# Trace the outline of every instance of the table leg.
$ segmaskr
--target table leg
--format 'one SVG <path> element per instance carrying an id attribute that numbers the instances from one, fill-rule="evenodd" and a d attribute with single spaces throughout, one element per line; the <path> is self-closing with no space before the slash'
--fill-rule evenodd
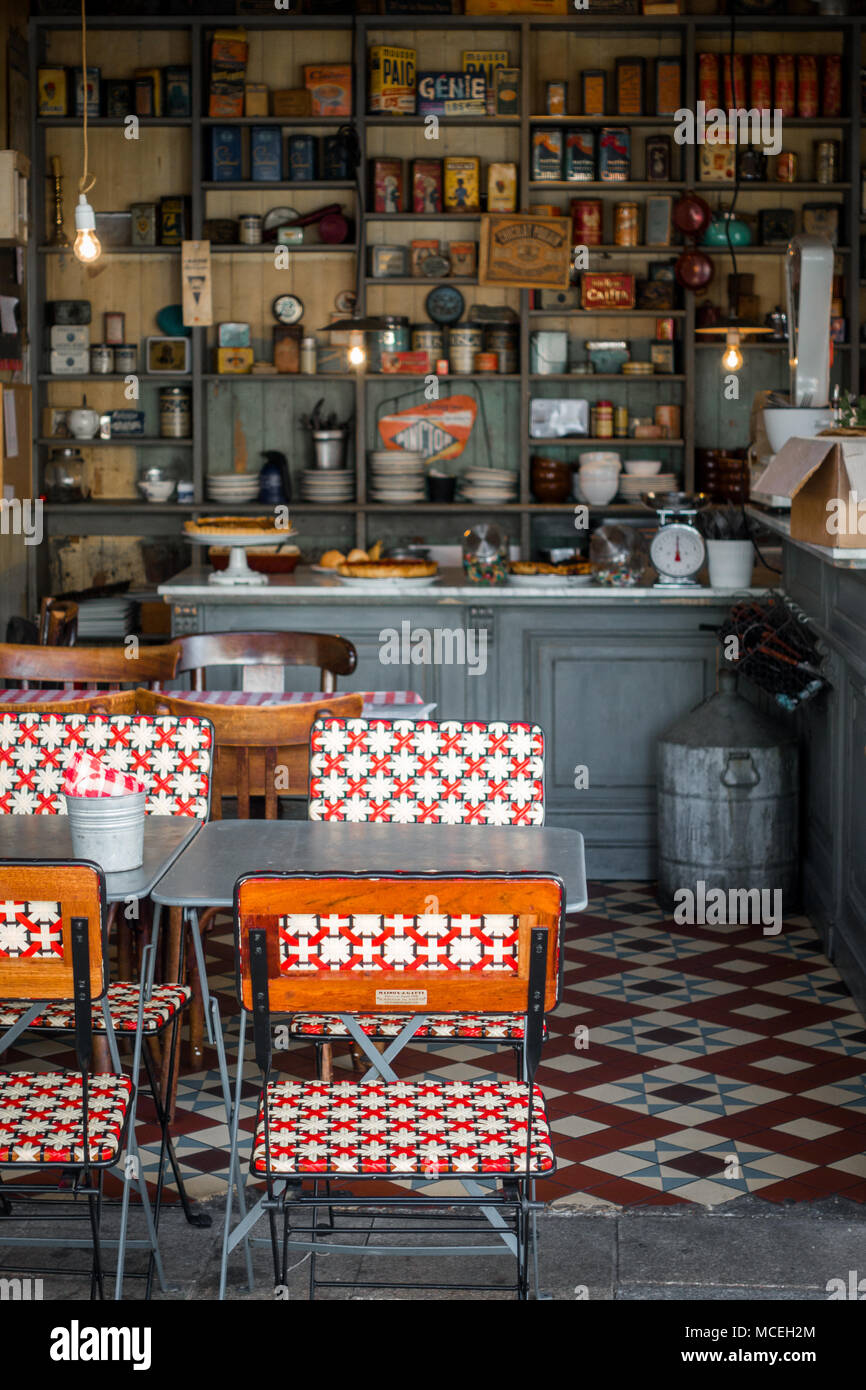
<path id="1" fill-rule="evenodd" d="M 173 906 L 168 909 L 169 919 L 165 953 L 165 977 L 167 981 L 182 983 L 184 957 L 183 948 L 183 933 L 185 926 L 183 908 Z M 181 1030 L 178 1026 L 173 1048 L 167 1038 L 162 1061 L 161 1085 L 164 1102 L 171 1123 L 174 1118 L 177 1082 L 180 1056 Z M 171 1095 L 167 1091 L 170 1072 L 173 1070 Z M 174 1068 L 171 1067 L 171 1056 L 174 1052 Z"/>

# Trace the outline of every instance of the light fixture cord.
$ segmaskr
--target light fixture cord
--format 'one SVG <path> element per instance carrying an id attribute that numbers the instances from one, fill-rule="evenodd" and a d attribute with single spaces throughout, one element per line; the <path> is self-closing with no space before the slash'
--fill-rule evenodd
<path id="1" fill-rule="evenodd" d="M 86 195 L 93 187 L 96 180 L 94 175 L 90 175 L 88 171 L 88 79 L 86 37 L 86 23 L 85 0 L 81 0 L 82 52 L 83 119 L 83 171 L 79 183 L 79 193 Z"/>

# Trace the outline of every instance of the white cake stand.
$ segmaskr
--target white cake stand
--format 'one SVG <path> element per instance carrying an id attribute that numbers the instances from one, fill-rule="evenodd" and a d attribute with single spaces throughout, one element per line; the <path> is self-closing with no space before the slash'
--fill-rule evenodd
<path id="1" fill-rule="evenodd" d="M 200 546 L 221 546 L 229 548 L 229 564 L 225 571 L 213 571 L 209 576 L 208 583 L 223 586 L 266 586 L 270 580 L 267 574 L 252 571 L 247 563 L 246 550 L 280 544 L 298 533 L 294 530 L 274 530 L 273 532 L 242 535 L 237 532 L 193 532 L 186 537 L 192 544 Z"/>

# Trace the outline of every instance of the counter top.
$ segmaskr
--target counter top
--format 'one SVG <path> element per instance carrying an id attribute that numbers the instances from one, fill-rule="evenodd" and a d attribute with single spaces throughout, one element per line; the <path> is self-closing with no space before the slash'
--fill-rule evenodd
<path id="1" fill-rule="evenodd" d="M 713 604 L 740 596 L 765 592 L 763 588 L 744 590 L 715 589 L 705 586 L 694 589 L 643 587 L 608 587 L 595 584 L 572 586 L 555 578 L 543 587 L 471 585 L 465 582 L 462 570 L 443 570 L 436 584 L 420 588 L 409 588 L 395 580 L 393 591 L 365 585 L 346 585 L 338 579 L 302 568 L 290 575 L 271 575 L 263 585 L 227 587 L 208 583 L 209 567 L 192 566 L 158 587 L 158 593 L 168 603 L 206 602 L 210 605 L 313 603 L 368 604 L 373 597 L 381 604 L 436 604 L 531 605 L 550 604 L 589 605 L 603 603 Z"/>
<path id="2" fill-rule="evenodd" d="M 746 510 L 751 517 L 759 521 L 769 530 L 781 536 L 787 541 L 820 558 L 833 567 L 866 571 L 866 545 L 862 548 L 823 547 L 790 537 L 790 517 L 789 513 L 769 512 L 750 504 Z"/>

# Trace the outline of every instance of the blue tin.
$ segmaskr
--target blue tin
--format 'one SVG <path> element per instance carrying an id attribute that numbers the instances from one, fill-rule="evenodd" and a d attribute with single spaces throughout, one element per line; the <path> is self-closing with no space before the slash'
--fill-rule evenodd
<path id="1" fill-rule="evenodd" d="M 251 181 L 264 181 L 277 182 L 282 179 L 282 133 L 279 127 L 268 127 L 252 126 L 251 131 Z"/>
<path id="2" fill-rule="evenodd" d="M 289 181 L 310 181 L 316 179 L 317 174 L 316 145 L 316 138 L 310 134 L 288 136 L 288 153 Z"/>
<path id="3" fill-rule="evenodd" d="M 213 126 L 211 130 L 211 173 L 213 182 L 229 182 L 242 180 L 242 155 L 241 128 L 236 126 Z"/>

